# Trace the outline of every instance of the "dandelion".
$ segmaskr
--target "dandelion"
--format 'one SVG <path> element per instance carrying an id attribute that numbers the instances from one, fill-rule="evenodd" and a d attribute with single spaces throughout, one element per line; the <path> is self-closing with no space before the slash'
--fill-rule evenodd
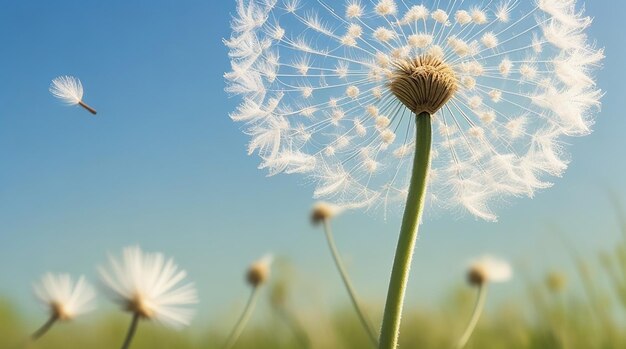
<path id="1" fill-rule="evenodd" d="M 569 160 L 565 147 L 567 137 L 589 135 L 602 93 L 595 83 L 594 74 L 605 54 L 587 39 L 586 31 L 592 22 L 574 0 L 502 0 L 490 2 L 468 1 L 431 2 L 413 6 L 404 2 L 389 0 L 335 2 L 286 0 L 237 0 L 237 12 L 232 21 L 232 36 L 226 41 L 233 70 L 225 74 L 228 92 L 242 96 L 242 104 L 229 116 L 245 124 L 245 130 L 251 137 L 247 152 L 259 154 L 261 167 L 273 175 L 280 173 L 304 175 L 314 185 L 313 196 L 339 205 L 385 210 L 404 204 L 404 215 L 381 334 L 381 348 L 395 348 L 408 272 L 419 221 L 424 207 L 461 211 L 491 222 L 498 219 L 493 206 L 516 197 L 533 197 L 537 191 L 551 186 L 550 178 L 563 175 Z M 375 121 L 380 114 L 390 120 L 385 127 Z M 372 117 L 370 106 L 375 106 L 379 114 Z M 339 139 L 349 141 L 338 148 Z M 479 97 L 483 103 L 469 103 Z"/>
<path id="2" fill-rule="evenodd" d="M 558 272 L 553 271 L 547 274 L 545 281 L 547 287 L 549 291 L 550 291 L 554 294 L 558 294 L 564 291 L 567 285 L 567 278 L 565 274 Z"/>
<path id="3" fill-rule="evenodd" d="M 61 76 L 52 80 L 49 90 L 53 95 L 69 105 L 79 105 L 94 115 L 98 112 L 97 111 L 82 101 L 83 95 L 83 86 L 79 79 L 71 76 Z"/>
<path id="4" fill-rule="evenodd" d="M 122 348 L 127 349 L 135 333 L 140 319 L 154 320 L 174 328 L 180 328 L 189 325 L 193 315 L 193 310 L 181 306 L 198 303 L 197 293 L 193 284 L 189 283 L 179 286 L 186 276 L 186 272 L 179 269 L 172 259 L 167 260 L 162 253 L 145 253 L 138 247 L 128 247 L 123 250 L 122 258 L 119 260 L 109 256 L 109 268 L 100 267 L 99 272 L 103 283 L 113 300 L 121 306 L 123 310 L 130 312 L 133 316 L 132 322 Z"/>
<path id="5" fill-rule="evenodd" d="M 511 267 L 506 261 L 490 256 L 484 256 L 471 263 L 467 273 L 467 279 L 469 284 L 478 288 L 478 292 L 476 301 L 473 312 L 467 327 L 457 344 L 457 348 L 461 349 L 465 346 L 474 330 L 481 315 L 485 304 L 487 292 L 487 285 L 490 283 L 504 282 L 509 280 L 512 275 L 512 271 Z"/>
<path id="6" fill-rule="evenodd" d="M 53 325 L 59 321 L 70 321 L 77 317 L 94 309 L 93 301 L 95 297 L 95 292 L 92 286 L 88 284 L 82 275 L 75 283 L 69 274 L 58 274 L 46 273 L 38 283 L 34 285 L 34 291 L 37 298 L 49 312 L 49 318 L 46 323 L 31 335 L 31 340 L 36 340 L 48 332 Z"/>
<path id="7" fill-rule="evenodd" d="M 344 265 L 339 252 L 335 243 L 330 223 L 330 219 L 341 212 L 346 208 L 323 202 L 318 202 L 313 207 L 311 211 L 311 221 L 313 225 L 317 225 L 322 224 L 323 226 L 328 246 L 330 250 L 336 267 L 340 275 L 355 310 L 363 327 L 367 333 L 371 341 L 375 347 L 379 344 L 376 333 L 368 318 L 360 305 L 356 292 L 349 277 L 347 270 Z"/>
<path id="8" fill-rule="evenodd" d="M 259 293 L 260 287 L 268 281 L 270 275 L 271 265 L 273 261 L 273 255 L 267 254 L 260 259 L 252 263 L 249 267 L 246 273 L 246 279 L 252 290 L 249 298 L 243 312 L 229 336 L 224 346 L 225 349 L 232 348 L 239 338 L 251 316 L 255 307 Z"/>

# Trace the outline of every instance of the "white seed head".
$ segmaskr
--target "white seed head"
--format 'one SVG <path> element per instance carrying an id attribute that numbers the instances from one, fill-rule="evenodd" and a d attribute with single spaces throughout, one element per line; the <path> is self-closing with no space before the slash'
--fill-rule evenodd
<path id="1" fill-rule="evenodd" d="M 483 256 L 473 261 L 469 266 L 467 274 L 468 281 L 471 285 L 480 286 L 487 283 L 497 282 L 505 282 L 511 279 L 512 275 L 512 269 L 509 263 L 503 260 L 490 256 Z"/>
<path id="2" fill-rule="evenodd" d="M 193 311 L 185 306 L 198 303 L 196 288 L 190 283 L 179 286 L 186 276 L 186 272 L 179 269 L 172 259 L 166 259 L 162 253 L 145 253 L 138 247 L 126 247 L 123 251 L 121 260 L 110 256 L 108 268 L 101 267 L 98 269 L 103 283 L 112 299 L 125 310 L 141 316 L 142 318 L 155 320 L 175 328 L 180 328 L 189 325 L 193 316 Z"/>
<path id="3" fill-rule="evenodd" d="M 433 112 L 433 155 L 427 208 L 438 209 L 459 209 L 487 221 L 496 221 L 496 206 L 510 198 L 530 197 L 551 185 L 551 177 L 563 175 L 570 158 L 566 146 L 569 137 L 588 135 L 600 107 L 601 90 L 597 87 L 595 73 L 601 66 L 605 53 L 587 36 L 591 21 L 578 0 L 519 0 L 430 2 L 407 4 L 389 0 L 330 2 L 236 0 L 237 12 L 233 19 L 231 37 L 225 40 L 232 68 L 226 75 L 228 93 L 242 96 L 241 105 L 230 115 L 233 120 L 244 123 L 245 133 L 250 135 L 249 152 L 258 154 L 261 168 L 270 174 L 295 173 L 308 177 L 314 197 L 353 208 L 394 210 L 405 203 L 412 161 L 408 160 L 415 147 L 415 131 L 411 116 L 417 110 Z M 433 64 L 421 62 L 427 57 Z"/>
<path id="4" fill-rule="evenodd" d="M 331 219 L 342 212 L 343 208 L 334 204 L 325 202 L 316 202 L 311 210 L 311 215 L 310 217 L 312 225 L 316 225 L 326 220 L 330 220 Z"/>
<path id="5" fill-rule="evenodd" d="M 38 283 L 34 285 L 34 291 L 37 298 L 48 311 L 52 317 L 64 321 L 68 321 L 73 319 L 78 316 L 88 312 L 94 309 L 95 292 L 92 286 L 88 284 L 82 275 L 75 283 L 69 274 L 58 274 L 46 273 Z"/>

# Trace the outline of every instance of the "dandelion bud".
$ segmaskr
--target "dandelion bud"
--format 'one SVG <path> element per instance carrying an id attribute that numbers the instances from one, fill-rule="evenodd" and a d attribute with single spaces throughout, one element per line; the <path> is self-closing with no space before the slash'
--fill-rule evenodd
<path id="1" fill-rule="evenodd" d="M 341 208 L 335 205 L 323 202 L 317 202 L 313 207 L 311 213 L 311 221 L 313 225 L 319 224 L 326 220 L 330 219 L 341 212 Z"/>
<path id="2" fill-rule="evenodd" d="M 270 275 L 270 269 L 273 259 L 272 255 L 267 255 L 259 260 L 251 264 L 248 270 L 246 275 L 247 281 L 251 286 L 256 287 L 260 286 L 267 281 Z"/>

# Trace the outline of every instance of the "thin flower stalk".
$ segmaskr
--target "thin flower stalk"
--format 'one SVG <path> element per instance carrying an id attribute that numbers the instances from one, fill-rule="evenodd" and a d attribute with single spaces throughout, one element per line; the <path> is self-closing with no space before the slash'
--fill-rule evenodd
<path id="1" fill-rule="evenodd" d="M 128 329 L 127 334 L 123 343 L 121 349 L 126 349 L 130 348 L 130 345 L 136 333 L 137 328 L 140 320 L 140 316 L 138 313 L 134 313 L 132 317 L 131 324 Z"/>
<path id="2" fill-rule="evenodd" d="M 29 338 L 33 341 L 37 340 L 47 333 L 59 319 L 56 315 L 52 315 L 43 325 L 34 332 L 32 334 Z"/>
<path id="3" fill-rule="evenodd" d="M 235 326 L 229 335 L 223 347 L 225 349 L 229 349 L 233 347 L 240 337 L 248 322 L 256 306 L 257 301 L 259 294 L 260 287 L 253 287 L 243 312 L 240 316 Z"/>
<path id="4" fill-rule="evenodd" d="M 487 291 L 487 285 L 479 286 L 476 300 L 471 317 L 466 328 L 458 342 L 456 346 L 457 349 L 460 349 L 464 348 L 475 329 L 476 326 L 483 311 L 486 299 Z"/>
<path id="5" fill-rule="evenodd" d="M 374 347 L 378 347 L 378 337 L 370 321 L 360 305 L 355 289 L 353 287 L 346 269 L 344 266 L 338 250 L 335 243 L 330 223 L 328 217 L 322 222 L 325 233 L 326 239 L 334 261 L 349 296 L 352 304 L 357 314 L 362 325 Z"/>

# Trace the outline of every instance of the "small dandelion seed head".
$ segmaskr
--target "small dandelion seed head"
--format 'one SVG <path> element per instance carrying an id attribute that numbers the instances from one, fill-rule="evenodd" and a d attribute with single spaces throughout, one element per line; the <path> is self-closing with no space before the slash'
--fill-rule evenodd
<path id="1" fill-rule="evenodd" d="M 470 285 L 475 286 L 481 286 L 487 283 L 494 282 L 507 282 L 512 276 L 512 268 L 506 261 L 490 256 L 483 256 L 471 263 L 467 272 L 467 280 Z"/>
<path id="2" fill-rule="evenodd" d="M 331 219 L 342 212 L 342 208 L 336 205 L 330 203 L 324 202 L 318 202 L 314 204 L 311 210 L 310 220 L 313 225 L 317 225 Z"/>
<path id="3" fill-rule="evenodd" d="M 56 274 L 48 273 L 43 276 L 39 282 L 34 285 L 34 291 L 37 298 L 50 314 L 51 317 L 61 321 L 70 321 L 77 317 L 94 309 L 95 291 L 91 285 L 86 282 L 85 278 L 81 276 L 78 280 L 74 281 L 69 274 Z"/>
<path id="4" fill-rule="evenodd" d="M 122 259 L 117 259 L 111 256 L 109 260 L 110 264 L 108 268 L 100 267 L 99 271 L 103 285 L 109 296 L 125 310 L 146 319 L 158 321 L 175 328 L 179 328 L 189 325 L 194 312 L 184 306 L 198 303 L 196 288 L 190 283 L 179 286 L 186 276 L 186 272 L 178 269 L 172 259 L 167 260 L 161 253 L 145 253 L 138 247 L 128 247 L 123 250 Z"/>
<path id="5" fill-rule="evenodd" d="M 432 115 L 436 113 L 440 108 L 452 98 L 457 89 L 457 79 L 455 73 L 449 66 L 439 59 L 431 56 L 421 56 L 411 60 L 403 60 L 395 63 L 396 67 L 392 78 L 389 83 L 389 90 L 410 110 L 417 114 L 426 112 Z"/>
<path id="6" fill-rule="evenodd" d="M 273 256 L 268 254 L 263 257 L 257 261 L 253 262 L 249 267 L 246 273 L 246 280 L 251 286 L 255 288 L 267 282 L 269 278 L 270 274 L 271 266 L 273 260 Z"/>

